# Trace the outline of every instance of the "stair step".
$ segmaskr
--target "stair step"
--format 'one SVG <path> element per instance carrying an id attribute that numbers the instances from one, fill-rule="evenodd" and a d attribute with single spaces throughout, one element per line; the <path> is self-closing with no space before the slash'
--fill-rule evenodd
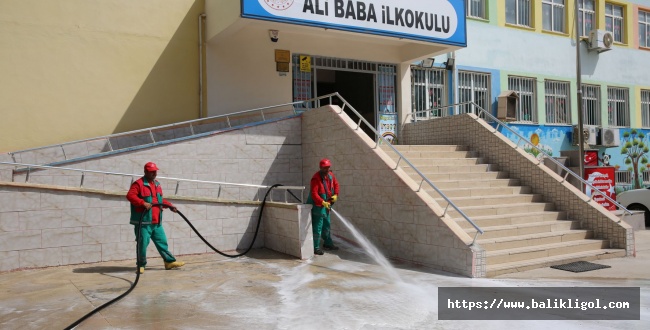
<path id="1" fill-rule="evenodd" d="M 476 152 L 472 151 L 400 151 L 401 154 L 409 160 L 414 159 L 422 158 L 445 159 L 450 159 L 473 158 L 478 158 Z M 388 149 L 382 148 L 385 151 L 392 157 L 395 155 L 394 151 L 389 148 Z"/>
<path id="2" fill-rule="evenodd" d="M 502 204 L 488 205 L 459 207 L 463 213 L 470 217 L 481 216 L 500 215 L 522 213 L 531 213 L 545 211 L 556 211 L 554 203 L 519 203 L 517 204 Z M 451 207 L 449 207 L 448 212 L 452 218 L 458 218 L 460 216 L 456 210 Z M 446 201 L 441 201 L 443 207 L 447 205 Z"/>
<path id="3" fill-rule="evenodd" d="M 589 261 L 607 259 L 611 258 L 624 257 L 627 252 L 623 249 L 601 249 L 597 250 L 593 250 L 545 257 L 492 265 L 488 264 L 486 268 L 487 277 L 492 277 L 504 274 L 518 272 L 564 264 L 577 261 Z"/>
<path id="4" fill-rule="evenodd" d="M 399 152 L 408 151 L 436 151 L 440 152 L 449 151 L 469 151 L 469 148 L 467 146 L 455 145 L 393 145 Z M 390 146 L 382 145 L 381 148 L 385 150 L 391 150 Z"/>
<path id="5" fill-rule="evenodd" d="M 449 199 L 464 212 L 464 207 L 489 206 L 493 206 L 496 204 L 503 205 L 510 204 L 533 203 L 538 203 L 542 204 L 543 198 L 542 194 L 519 194 L 515 195 L 502 195 L 480 196 L 459 197 L 451 198 Z M 429 193 L 436 201 L 442 205 L 448 203 L 436 193 L 434 192 Z"/>
<path id="6" fill-rule="evenodd" d="M 484 196 L 505 195 L 528 194 L 533 190 L 529 187 L 514 186 L 494 187 L 482 187 L 464 188 L 448 189 L 442 188 L 436 184 L 436 188 L 437 187 L 448 197 L 475 197 Z M 426 184 L 424 190 L 428 192 L 434 192 L 435 190 Z M 453 202 L 456 199 L 452 199 Z"/>
<path id="7" fill-rule="evenodd" d="M 477 180 L 449 180 L 431 181 L 440 189 L 451 189 L 474 188 L 480 188 L 503 187 L 518 187 L 520 184 L 520 180 L 514 179 L 481 179 Z M 419 175 L 416 175 L 419 179 Z"/>
<path id="8" fill-rule="evenodd" d="M 474 180 L 504 179 L 508 179 L 509 173 L 504 171 L 475 172 L 471 173 L 467 172 L 447 173 L 432 173 L 420 170 L 427 178 L 433 182 L 444 181 L 467 181 L 471 182 Z M 417 181 L 421 179 L 421 177 L 411 169 L 407 170 L 405 169 L 406 173 L 412 178 Z"/>
<path id="9" fill-rule="evenodd" d="M 566 220 L 566 212 L 548 211 L 544 212 L 524 213 L 514 214 L 483 216 L 479 216 L 470 218 L 481 228 L 495 226 L 512 225 L 561 220 Z M 454 219 L 462 228 L 473 228 L 473 226 L 463 218 L 459 217 Z"/>
<path id="10" fill-rule="evenodd" d="M 593 237 L 593 232 L 589 230 L 575 229 L 574 230 L 560 231 L 514 236 L 482 239 L 480 234 L 476 242 L 487 251 L 492 251 L 512 249 L 533 246 L 565 242 L 588 239 Z"/>
<path id="11" fill-rule="evenodd" d="M 414 164 L 420 172 L 426 175 L 438 173 L 458 173 L 462 172 L 469 173 L 486 173 L 492 171 L 496 171 L 497 169 L 495 165 L 485 164 L 463 165 L 420 165 Z M 416 173 L 415 170 L 410 167 L 406 166 L 402 166 L 403 170 L 408 173 Z"/>
<path id="12" fill-rule="evenodd" d="M 566 254 L 582 252 L 592 250 L 598 250 L 609 247 L 609 241 L 605 240 L 589 239 L 591 240 L 581 240 L 533 246 L 493 251 L 487 251 L 486 256 L 488 265 L 496 265 L 502 263 L 507 263 L 539 258 L 551 257 Z"/>
<path id="13" fill-rule="evenodd" d="M 572 229 L 579 229 L 579 221 L 559 220 L 555 221 L 551 221 L 520 224 L 512 225 L 490 226 L 483 227 L 479 226 L 484 232 L 481 236 L 480 234 L 481 239 L 487 239 L 526 235 L 545 233 L 549 232 L 568 231 Z M 474 236 L 476 230 L 473 226 L 465 230 L 470 236 Z"/>
<path id="14" fill-rule="evenodd" d="M 415 158 L 407 157 L 410 163 L 417 167 L 418 169 L 422 171 L 421 167 L 422 168 L 433 166 L 433 167 L 444 166 L 462 166 L 479 165 L 483 165 L 483 158 Z M 405 161 L 404 163 L 400 163 L 404 169 L 410 168 Z M 394 161 L 398 161 L 398 157 L 391 157 Z"/>

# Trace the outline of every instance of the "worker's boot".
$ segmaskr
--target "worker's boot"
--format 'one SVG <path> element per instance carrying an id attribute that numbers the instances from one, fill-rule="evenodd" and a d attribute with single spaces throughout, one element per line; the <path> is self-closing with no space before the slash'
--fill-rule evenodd
<path id="1" fill-rule="evenodd" d="M 323 246 L 325 250 L 336 251 L 334 250 L 339 250 L 339 247 L 334 245 L 325 245 Z"/>
<path id="2" fill-rule="evenodd" d="M 322 255 L 324 254 L 323 250 L 322 250 L 319 248 L 318 248 L 314 250 L 314 254 L 317 255 Z"/>
<path id="3" fill-rule="evenodd" d="M 186 263 L 179 261 L 175 261 L 173 262 L 164 262 L 165 268 L 167 270 L 181 267 Z"/>

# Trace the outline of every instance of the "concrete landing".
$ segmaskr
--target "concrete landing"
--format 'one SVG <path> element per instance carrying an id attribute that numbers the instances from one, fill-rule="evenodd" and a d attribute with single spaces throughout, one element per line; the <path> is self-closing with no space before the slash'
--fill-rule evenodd
<path id="1" fill-rule="evenodd" d="M 160 258 L 150 259 L 149 266 L 132 293 L 84 322 L 76 329 L 372 329 L 500 329 L 513 326 L 530 329 L 640 329 L 650 325 L 650 231 L 638 231 L 637 236 L 637 257 L 595 261 L 613 267 L 579 274 L 547 268 L 503 275 L 493 279 L 471 279 L 451 274 L 404 267 L 397 270 L 403 282 L 394 281 L 357 248 L 339 242 L 343 249 L 308 261 L 301 261 L 264 249 L 252 250 L 249 256 L 236 259 L 227 259 L 216 254 L 185 256 L 179 259 L 188 262 L 184 268 L 165 271 Z M 641 286 L 641 321 L 438 321 L 437 290 L 439 286 L 482 286 L 515 287 L 584 286 Z M 63 329 L 93 309 L 126 291 L 135 278 L 133 260 L 9 272 L 0 274 L 0 329 Z"/>

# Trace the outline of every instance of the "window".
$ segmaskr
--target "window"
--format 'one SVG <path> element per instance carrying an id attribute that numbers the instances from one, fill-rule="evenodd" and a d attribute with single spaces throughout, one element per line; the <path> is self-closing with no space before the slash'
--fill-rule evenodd
<path id="1" fill-rule="evenodd" d="M 645 127 L 650 127 L 650 90 L 641 90 L 641 106 L 642 122 L 642 126 Z"/>
<path id="2" fill-rule="evenodd" d="M 591 30 L 595 28 L 595 5 L 594 0 L 578 0 L 579 10 L 578 18 L 579 22 L 579 36 L 588 36 Z"/>
<path id="3" fill-rule="evenodd" d="M 491 103 L 490 80 L 491 78 L 489 73 L 483 73 L 464 71 L 458 71 L 458 103 L 473 102 L 484 110 L 491 113 Z M 473 112 L 474 107 L 471 104 L 460 106 L 459 113 L 468 113 Z"/>
<path id="4" fill-rule="evenodd" d="M 571 124 L 570 107 L 569 96 L 570 86 L 568 82 L 564 82 L 547 80 L 545 83 L 545 96 L 546 118 L 546 122 L 550 124 Z"/>
<path id="5" fill-rule="evenodd" d="M 531 0 L 506 0 L 506 23 L 511 24 L 529 27 L 532 27 L 531 20 Z"/>
<path id="6" fill-rule="evenodd" d="M 519 102 L 518 100 L 516 119 L 521 122 L 528 122 L 532 123 L 537 122 L 536 103 L 536 91 L 535 80 L 534 78 L 516 77 L 508 77 L 508 86 L 509 90 L 516 91 L 519 97 Z"/>
<path id="7" fill-rule="evenodd" d="M 650 47 L 650 12 L 639 11 L 639 47 Z"/>
<path id="8" fill-rule="evenodd" d="M 445 97 L 447 89 L 445 84 L 446 80 L 446 69 L 434 68 L 428 69 L 412 67 L 412 97 L 413 111 L 416 111 L 416 119 L 428 119 L 432 117 L 440 117 L 445 115 L 448 109 L 438 108 L 446 104 Z M 417 112 L 417 111 L 434 109 L 434 110 L 426 112 Z"/>
<path id="9" fill-rule="evenodd" d="M 467 4 L 466 3 L 467 9 L 467 16 L 470 17 L 476 18 L 487 19 L 486 10 L 486 1 L 484 0 L 466 0 Z"/>
<path id="10" fill-rule="evenodd" d="M 612 33 L 615 42 L 624 43 L 624 36 L 623 32 L 624 27 L 623 14 L 623 8 L 624 7 L 607 3 L 605 7 L 605 16 L 606 30 Z"/>
<path id="11" fill-rule="evenodd" d="M 543 29 L 548 31 L 561 32 L 565 32 L 565 0 L 542 0 L 543 24 Z"/>
<path id="12" fill-rule="evenodd" d="M 600 86 L 592 85 L 586 85 L 582 84 L 583 114 L 583 121 L 584 125 L 601 126 L 600 103 Z"/>
<path id="13" fill-rule="evenodd" d="M 630 125 L 629 114 L 629 89 L 625 88 L 608 87 L 608 122 L 609 126 L 613 126 L 626 127 Z"/>

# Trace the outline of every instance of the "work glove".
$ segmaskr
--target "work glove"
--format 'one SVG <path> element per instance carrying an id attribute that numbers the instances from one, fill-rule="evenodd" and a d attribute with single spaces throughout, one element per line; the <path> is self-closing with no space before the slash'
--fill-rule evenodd
<path id="1" fill-rule="evenodd" d="M 326 209 L 330 209 L 330 205 L 332 205 L 328 202 L 324 201 L 322 203 L 322 207 L 325 207 Z"/>
<path id="2" fill-rule="evenodd" d="M 337 202 L 338 196 L 336 195 L 332 195 L 331 198 L 331 202 L 333 203 Z"/>

